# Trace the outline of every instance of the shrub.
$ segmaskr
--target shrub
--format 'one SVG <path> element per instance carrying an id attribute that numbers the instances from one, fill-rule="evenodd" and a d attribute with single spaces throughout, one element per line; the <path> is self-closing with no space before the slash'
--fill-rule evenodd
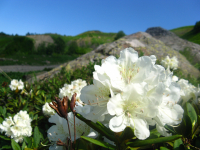
<path id="1" fill-rule="evenodd" d="M 196 22 L 195 27 L 194 25 L 193 32 L 196 33 L 200 33 L 200 21 Z"/>
<path id="2" fill-rule="evenodd" d="M 126 35 L 123 31 L 119 31 L 116 36 L 115 39 L 116 40 L 117 40 L 122 37 Z"/>

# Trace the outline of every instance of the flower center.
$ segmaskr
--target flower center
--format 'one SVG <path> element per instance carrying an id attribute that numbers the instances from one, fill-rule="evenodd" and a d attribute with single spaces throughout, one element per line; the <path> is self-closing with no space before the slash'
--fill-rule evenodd
<path id="1" fill-rule="evenodd" d="M 123 79 L 123 81 L 124 79 L 126 83 L 130 83 L 130 82 L 135 75 L 139 72 L 139 67 L 136 67 L 136 64 L 135 64 L 131 66 L 126 66 L 122 65 L 122 67 L 120 69 L 120 73 Z"/>

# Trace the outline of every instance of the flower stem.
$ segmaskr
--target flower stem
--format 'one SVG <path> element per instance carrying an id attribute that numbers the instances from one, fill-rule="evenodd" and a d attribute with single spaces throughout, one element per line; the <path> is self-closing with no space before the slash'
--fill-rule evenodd
<path id="1" fill-rule="evenodd" d="M 65 119 L 67 120 L 68 127 L 70 138 L 70 149 L 72 150 L 72 147 L 71 136 L 69 124 L 68 118 L 67 115 Z"/>

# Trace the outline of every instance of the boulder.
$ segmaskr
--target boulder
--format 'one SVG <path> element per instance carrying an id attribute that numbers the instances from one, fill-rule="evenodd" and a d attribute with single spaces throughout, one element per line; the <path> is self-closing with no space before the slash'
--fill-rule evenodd
<path id="1" fill-rule="evenodd" d="M 92 51 L 88 53 L 83 55 L 72 61 L 65 63 L 54 69 L 46 73 L 37 76 L 37 80 L 41 81 L 42 80 L 53 77 L 54 74 L 58 73 L 61 69 L 63 66 L 67 71 L 72 71 L 77 68 L 81 68 L 82 66 L 86 66 L 90 61 L 94 62 L 100 59 L 103 59 L 111 55 L 113 55 L 117 57 L 119 57 L 120 53 L 120 51 L 126 48 L 131 47 L 133 48 L 140 53 L 141 51 L 145 55 L 149 56 L 150 55 L 156 55 L 157 59 L 161 60 L 168 55 L 171 56 L 169 57 L 175 56 L 178 58 L 179 62 L 179 67 L 183 72 L 185 75 L 190 74 L 195 77 L 199 77 L 200 76 L 200 72 L 193 66 L 187 61 L 187 59 L 176 50 L 175 50 L 171 47 L 167 45 L 163 42 L 153 37 L 149 34 L 145 32 L 139 32 L 124 37 L 119 39 L 118 40 L 111 43 L 102 44 Z M 28 79 L 29 82 L 33 81 L 32 79 Z"/>

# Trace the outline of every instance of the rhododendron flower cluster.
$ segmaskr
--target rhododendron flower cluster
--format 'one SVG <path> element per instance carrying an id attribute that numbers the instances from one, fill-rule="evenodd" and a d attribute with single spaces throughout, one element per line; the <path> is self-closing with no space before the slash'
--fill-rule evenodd
<path id="1" fill-rule="evenodd" d="M 54 109 L 53 109 L 48 105 L 50 104 L 46 102 L 43 106 L 42 109 L 44 115 L 46 116 L 50 116 L 55 114 L 56 113 Z M 52 103 L 53 102 L 49 103 L 52 104 Z"/>
<path id="2" fill-rule="evenodd" d="M 169 56 L 166 56 L 164 60 L 161 61 L 161 64 L 166 68 L 173 69 L 171 70 L 176 70 L 178 67 L 178 60 L 174 55 L 171 59 Z"/>
<path id="3" fill-rule="evenodd" d="M 71 84 L 64 84 L 64 88 L 63 86 L 60 90 L 59 97 L 62 98 L 66 96 L 67 96 L 70 100 L 72 96 L 75 92 L 77 95 L 76 97 L 79 102 L 80 98 L 80 92 L 83 87 L 87 85 L 86 81 L 82 80 L 83 79 L 78 79 L 73 81 L 72 80 Z"/>
<path id="4" fill-rule="evenodd" d="M 9 86 L 12 91 L 19 89 L 17 90 L 23 90 L 24 86 L 24 84 L 21 80 L 21 78 L 19 81 L 15 79 L 14 78 L 11 82 L 11 84 Z"/>
<path id="5" fill-rule="evenodd" d="M 53 115 L 49 118 L 49 122 L 57 124 L 52 126 L 47 130 L 49 140 L 53 143 L 53 145 L 49 147 L 49 150 L 61 149 L 65 148 L 62 146 L 57 146 L 56 144 L 56 140 L 57 142 L 59 138 L 62 142 L 67 143 L 67 137 L 69 137 L 69 134 L 67 122 L 64 118 L 60 117 L 58 114 L 54 114 L 56 115 Z M 79 137 L 83 135 L 86 136 L 93 138 L 97 137 L 97 135 L 96 131 L 95 131 L 86 124 L 77 118 L 75 117 L 76 135 L 76 139 L 81 138 Z M 71 139 L 73 142 L 74 138 L 74 119 L 73 114 L 71 111 L 69 114 L 68 112 L 68 117 L 69 125 L 71 133 Z"/>
<path id="6" fill-rule="evenodd" d="M 21 110 L 20 112 L 16 114 L 13 118 L 11 117 L 6 118 L 0 125 L 0 129 L 1 133 L 5 132 L 5 135 L 12 138 L 17 142 L 21 142 L 23 141 L 23 137 L 30 137 L 32 133 L 31 120 L 32 122 L 32 120 L 27 113 L 27 111 L 23 111 Z"/>
<path id="7" fill-rule="evenodd" d="M 180 98 L 180 86 L 171 79 L 173 74 L 168 68 L 167 70 L 162 66 L 155 64 L 156 59 L 155 55 L 138 57 L 138 52 L 131 48 L 127 48 L 122 51 L 121 50 L 119 60 L 113 56 L 110 56 L 103 60 L 101 66 L 95 64 L 95 70 L 93 73 L 93 85 L 85 86 L 81 91 L 80 100 L 85 103 L 82 109 L 83 110 L 82 115 L 88 119 L 94 121 L 94 122 L 99 121 L 109 126 L 110 129 L 115 132 L 121 132 L 128 126 L 133 128 L 136 137 L 143 140 L 150 136 L 149 125 L 155 125 L 160 134 L 164 136 L 170 136 L 169 135 L 164 127 L 166 125 L 176 125 L 181 123 L 184 111 L 181 106 L 177 103 Z M 84 107 L 88 107 L 85 110 Z"/>
<path id="8" fill-rule="evenodd" d="M 187 102 L 192 99 L 192 102 L 195 104 L 199 105 L 199 99 L 198 101 L 200 94 L 200 90 L 199 86 L 198 88 L 193 85 L 190 83 L 188 82 L 190 81 L 183 79 L 178 80 L 177 82 L 181 88 L 181 94 L 180 92 L 181 96 L 179 102 L 181 102 L 183 106 L 186 102 Z"/>

